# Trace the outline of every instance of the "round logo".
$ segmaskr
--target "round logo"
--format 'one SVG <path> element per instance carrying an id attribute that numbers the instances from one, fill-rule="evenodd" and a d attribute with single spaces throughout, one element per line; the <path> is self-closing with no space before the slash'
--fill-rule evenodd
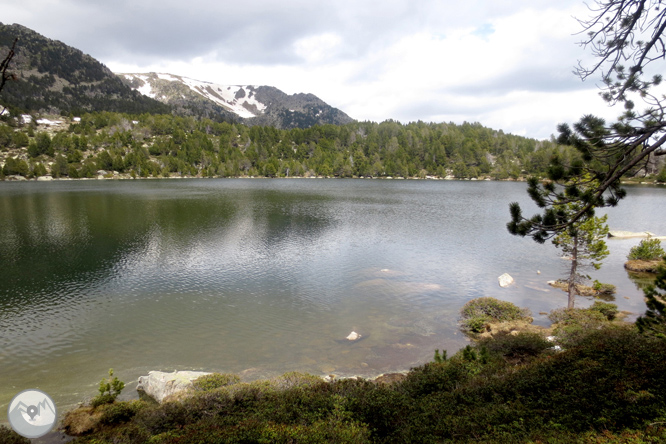
<path id="1" fill-rule="evenodd" d="M 20 435 L 27 438 L 38 438 L 48 433 L 54 426 L 57 420 L 57 414 L 55 404 L 51 398 L 45 393 L 39 390 L 33 389 L 29 389 L 21 392 L 14 397 L 9 406 L 8 413 L 8 417 L 10 424 L 15 431 Z"/>

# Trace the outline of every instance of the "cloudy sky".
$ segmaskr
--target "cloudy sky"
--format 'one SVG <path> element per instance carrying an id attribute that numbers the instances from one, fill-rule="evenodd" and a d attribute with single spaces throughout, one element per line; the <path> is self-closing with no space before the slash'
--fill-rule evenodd
<path id="1" fill-rule="evenodd" d="M 613 119 L 621 110 L 611 109 L 598 97 L 598 78 L 583 82 L 571 72 L 579 60 L 590 60 L 589 52 L 578 45 L 580 26 L 574 18 L 586 18 L 590 14 L 582 0 L 325 0 L 248 0 L 244 1 L 162 0 L 2 0 L 2 23 L 18 23 L 86 52 L 117 72 L 164 72 L 221 84 L 274 86 L 288 93 L 310 92 L 356 119 L 378 121 L 479 122 L 485 126 L 535 138 L 546 138 L 555 133 L 558 122 L 575 122 L 583 114 L 593 113 Z"/>

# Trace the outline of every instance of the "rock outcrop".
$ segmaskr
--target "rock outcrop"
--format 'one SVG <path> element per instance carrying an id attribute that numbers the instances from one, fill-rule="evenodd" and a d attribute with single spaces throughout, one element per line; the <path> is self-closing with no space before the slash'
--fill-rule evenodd
<path id="1" fill-rule="evenodd" d="M 191 387 L 193 381 L 202 376 L 211 374 L 207 372 L 193 371 L 176 371 L 171 373 L 156 371 L 150 371 L 148 376 L 140 376 L 137 388 L 138 393 L 144 393 L 160 403 L 169 397 L 173 397 L 186 391 Z"/>

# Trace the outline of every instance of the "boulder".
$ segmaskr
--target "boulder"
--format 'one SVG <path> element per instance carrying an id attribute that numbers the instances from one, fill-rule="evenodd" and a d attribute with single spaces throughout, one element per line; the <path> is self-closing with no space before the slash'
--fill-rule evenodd
<path id="1" fill-rule="evenodd" d="M 497 278 L 499 282 L 500 287 L 505 288 L 513 284 L 515 280 L 508 274 L 506 273 Z"/>
<path id="2" fill-rule="evenodd" d="M 350 341 L 355 341 L 361 338 L 361 335 L 357 333 L 354 331 L 353 331 L 345 338 Z"/>
<path id="3" fill-rule="evenodd" d="M 175 371 L 171 373 L 156 371 L 150 371 L 148 375 L 139 377 L 139 382 L 137 388 L 138 393 L 144 393 L 160 403 L 164 401 L 166 397 L 172 397 L 187 390 L 191 387 L 193 381 L 202 376 L 210 374 L 209 372 L 191 371 Z"/>

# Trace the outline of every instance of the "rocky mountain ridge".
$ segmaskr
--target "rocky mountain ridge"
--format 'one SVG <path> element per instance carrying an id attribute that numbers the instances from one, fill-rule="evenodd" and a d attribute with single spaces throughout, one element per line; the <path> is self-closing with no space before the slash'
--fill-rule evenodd
<path id="1" fill-rule="evenodd" d="M 182 111 L 189 109 L 210 117 L 215 114 L 250 125 L 274 126 L 280 128 L 308 127 L 318 124 L 332 124 L 341 125 L 354 121 L 343 112 L 327 104 L 313 94 L 297 94 L 289 95 L 274 87 L 249 85 L 222 85 L 171 74 L 159 73 L 123 73 L 117 75 L 131 88 L 145 95 Z"/>
<path id="2" fill-rule="evenodd" d="M 0 54 L 7 54 L 15 39 L 19 39 L 8 71 L 13 75 L 13 80 L 6 83 L 0 95 L 0 104 L 17 112 L 40 112 L 54 114 L 83 113 L 89 111 L 108 111 L 132 113 L 170 113 L 170 108 L 162 103 L 139 94 L 128 87 L 104 65 L 91 56 L 61 42 L 47 38 L 32 30 L 19 24 L 7 25 L 0 23 Z"/>

